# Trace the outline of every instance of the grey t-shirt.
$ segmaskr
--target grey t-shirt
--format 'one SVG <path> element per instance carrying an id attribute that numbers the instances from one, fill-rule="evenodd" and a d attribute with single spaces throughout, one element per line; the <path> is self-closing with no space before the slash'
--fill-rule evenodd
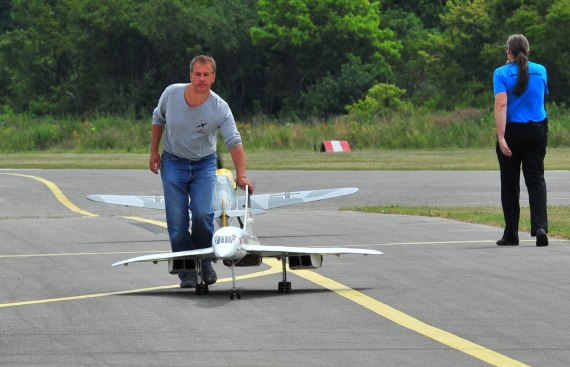
<path id="1" fill-rule="evenodd" d="M 237 129 L 233 115 L 227 103 L 212 90 L 207 100 L 197 107 L 189 107 L 185 101 L 184 93 L 187 83 L 169 85 L 163 92 L 153 113 L 152 124 L 166 126 L 163 134 L 164 140 L 164 150 L 178 157 L 193 160 L 198 160 L 216 152 L 216 133 L 219 128 L 222 135 L 224 143 L 229 150 L 242 143 L 241 137 Z"/>

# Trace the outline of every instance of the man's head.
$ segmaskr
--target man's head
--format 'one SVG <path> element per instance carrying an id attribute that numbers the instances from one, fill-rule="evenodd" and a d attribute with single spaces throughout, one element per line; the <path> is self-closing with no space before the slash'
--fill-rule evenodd
<path id="1" fill-rule="evenodd" d="M 200 55 L 193 58 L 190 63 L 190 73 L 192 73 L 195 65 L 198 63 L 201 64 L 210 64 L 212 69 L 213 74 L 215 74 L 216 70 L 216 63 L 214 59 L 212 57 L 204 55 Z"/>
<path id="2" fill-rule="evenodd" d="M 216 64 L 214 59 L 212 57 L 203 55 L 199 55 L 192 59 L 190 63 L 190 80 L 193 86 L 199 91 L 205 92 L 210 90 L 212 84 L 214 83 L 215 79 Z"/>

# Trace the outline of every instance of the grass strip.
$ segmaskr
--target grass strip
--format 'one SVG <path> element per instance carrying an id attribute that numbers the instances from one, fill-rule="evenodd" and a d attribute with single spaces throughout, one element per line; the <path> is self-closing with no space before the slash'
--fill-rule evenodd
<path id="1" fill-rule="evenodd" d="M 504 228 L 504 221 L 501 207 L 442 207 L 420 206 L 402 206 L 392 205 L 390 206 L 380 206 L 346 207 L 341 210 L 359 211 L 368 213 L 391 214 L 437 217 L 456 220 L 469 223 L 488 225 Z M 566 206 L 548 206 L 549 230 L 549 236 L 565 239 L 570 239 L 570 209 Z M 519 226 L 520 231 L 530 233 L 530 215 L 528 207 L 522 207 Z"/>
<path id="2" fill-rule="evenodd" d="M 498 163 L 493 149 L 467 149 L 427 150 L 397 149 L 359 150 L 346 153 L 324 153 L 312 151 L 262 151 L 250 152 L 246 150 L 248 170 L 498 170 Z M 109 151 L 110 152 L 80 153 L 63 153 L 45 152 L 4 154 L 0 155 L 0 168 L 7 169 L 148 169 L 148 153 L 125 153 Z M 549 170 L 570 170 L 570 148 L 549 149 L 545 161 L 545 167 Z M 232 169 L 233 164 L 229 153 L 222 153 L 221 158 L 227 168 Z"/>

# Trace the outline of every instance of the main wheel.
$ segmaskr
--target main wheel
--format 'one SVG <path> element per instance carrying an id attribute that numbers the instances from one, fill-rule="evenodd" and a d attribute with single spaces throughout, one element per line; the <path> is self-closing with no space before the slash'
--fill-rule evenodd
<path id="1" fill-rule="evenodd" d="M 291 293 L 291 282 L 279 282 L 278 285 L 278 292 L 281 293 Z"/>
<path id="2" fill-rule="evenodd" d="M 237 289 L 232 289 L 230 293 L 230 299 L 233 300 L 236 298 L 239 299 L 241 299 L 241 292 Z"/>
<path id="3" fill-rule="evenodd" d="M 207 284 L 198 284 L 196 287 L 196 294 L 199 295 L 205 295 L 209 293 L 209 288 Z"/>

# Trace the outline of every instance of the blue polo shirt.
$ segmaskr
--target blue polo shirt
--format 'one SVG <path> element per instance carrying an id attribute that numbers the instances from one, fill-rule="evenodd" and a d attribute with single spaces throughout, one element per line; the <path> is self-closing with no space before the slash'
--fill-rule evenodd
<path id="1" fill-rule="evenodd" d="M 503 92 L 507 92 L 507 122 L 539 122 L 544 120 L 547 116 L 544 104 L 545 96 L 549 94 L 547 83 L 547 73 L 544 66 L 528 61 L 529 81 L 527 87 L 519 97 L 515 96 L 514 91 L 517 79 L 518 72 L 516 63 L 509 63 L 496 69 L 493 78 L 494 95 Z"/>

